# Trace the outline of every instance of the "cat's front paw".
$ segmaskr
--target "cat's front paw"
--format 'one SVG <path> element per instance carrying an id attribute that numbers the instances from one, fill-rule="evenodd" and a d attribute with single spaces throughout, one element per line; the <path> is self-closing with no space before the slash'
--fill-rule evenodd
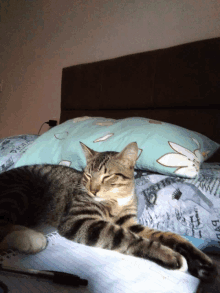
<path id="1" fill-rule="evenodd" d="M 188 268 L 187 262 L 185 258 L 182 255 L 167 247 L 161 246 L 163 250 L 162 254 L 160 254 L 160 259 L 158 260 L 154 260 L 154 261 L 168 269 L 178 270 L 184 272 L 186 272 Z"/>
<path id="2" fill-rule="evenodd" d="M 186 261 L 183 256 L 179 253 L 168 247 L 163 245 L 160 243 L 156 241 L 150 241 L 152 242 L 147 242 L 147 246 L 135 253 L 135 256 L 137 256 L 151 260 L 160 265 L 168 269 L 184 271 L 188 270 L 187 269 L 187 265 Z"/>
<path id="3" fill-rule="evenodd" d="M 194 247 L 191 243 L 183 243 L 185 244 L 181 244 L 177 245 L 176 250 L 186 258 L 189 272 L 194 276 L 200 279 L 205 282 L 210 282 L 218 275 L 216 266 L 213 262 L 208 256 L 198 249 Z"/>

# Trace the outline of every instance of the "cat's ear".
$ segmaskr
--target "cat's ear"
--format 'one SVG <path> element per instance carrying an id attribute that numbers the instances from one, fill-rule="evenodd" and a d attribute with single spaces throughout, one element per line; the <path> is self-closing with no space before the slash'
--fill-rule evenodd
<path id="1" fill-rule="evenodd" d="M 88 161 L 94 157 L 97 152 L 91 149 L 81 142 L 80 143 L 86 158 L 86 161 Z"/>
<path id="2" fill-rule="evenodd" d="M 128 144 L 120 153 L 116 155 L 117 158 L 126 162 L 126 165 L 129 165 L 130 167 L 134 167 L 137 159 L 138 157 L 138 146 L 136 142 L 131 142 L 133 143 Z"/>

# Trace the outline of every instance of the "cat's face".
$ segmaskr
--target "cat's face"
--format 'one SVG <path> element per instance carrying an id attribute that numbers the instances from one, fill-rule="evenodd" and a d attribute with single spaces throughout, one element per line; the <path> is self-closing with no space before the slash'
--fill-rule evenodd
<path id="1" fill-rule="evenodd" d="M 134 167 L 138 154 L 138 147 L 136 143 L 131 143 L 124 148 L 121 153 L 111 152 L 101 152 L 103 153 L 96 152 L 88 148 L 88 147 L 81 143 L 81 145 L 85 154 L 87 162 L 87 165 L 84 171 L 82 182 L 88 191 L 90 195 L 94 197 L 95 200 L 100 201 L 107 199 L 114 199 L 120 202 L 120 199 L 123 203 L 123 199 L 129 199 L 134 193 Z"/>

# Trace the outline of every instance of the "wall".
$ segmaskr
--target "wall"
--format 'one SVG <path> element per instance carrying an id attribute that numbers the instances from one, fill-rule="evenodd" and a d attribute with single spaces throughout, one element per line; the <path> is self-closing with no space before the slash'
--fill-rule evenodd
<path id="1" fill-rule="evenodd" d="M 120 0 L 87 0 L 81 1 L 59 0 L 2 0 L 0 35 L 3 37 L 0 44 L 1 59 L 0 79 L 4 81 L 0 95 L 0 137 L 29 133 L 37 133 L 42 123 L 51 119 L 59 119 L 60 109 L 61 75 L 63 67 L 115 57 L 127 54 L 167 47 L 188 42 L 220 36 L 220 1 L 200 0 L 165 0 L 161 1 L 139 0 L 134 1 Z M 40 133 L 44 133 L 48 128 L 46 124 Z"/>

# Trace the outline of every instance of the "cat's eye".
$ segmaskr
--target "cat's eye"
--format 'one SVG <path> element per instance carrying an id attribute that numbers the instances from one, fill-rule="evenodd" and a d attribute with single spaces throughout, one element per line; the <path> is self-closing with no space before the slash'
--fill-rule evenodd
<path id="1" fill-rule="evenodd" d="M 111 185 L 115 185 L 114 181 L 115 183 L 120 176 L 122 179 L 127 179 L 129 178 L 120 173 L 116 173 L 108 176 L 106 176 L 103 178 L 103 182 L 105 182 L 105 180 L 108 181 L 112 182 Z"/>
<path id="2" fill-rule="evenodd" d="M 112 177 L 112 175 L 110 176 L 107 176 L 103 177 L 102 182 L 105 182 L 105 180 L 110 179 L 108 178 Z"/>
<path id="3" fill-rule="evenodd" d="M 125 176 L 126 175 L 119 173 L 114 174 L 117 175 L 124 179 L 131 179 L 129 177 Z"/>
<path id="4" fill-rule="evenodd" d="M 102 182 L 104 183 L 106 181 L 116 181 L 118 177 L 117 178 L 116 174 L 110 174 L 112 175 L 105 176 L 103 177 Z"/>

